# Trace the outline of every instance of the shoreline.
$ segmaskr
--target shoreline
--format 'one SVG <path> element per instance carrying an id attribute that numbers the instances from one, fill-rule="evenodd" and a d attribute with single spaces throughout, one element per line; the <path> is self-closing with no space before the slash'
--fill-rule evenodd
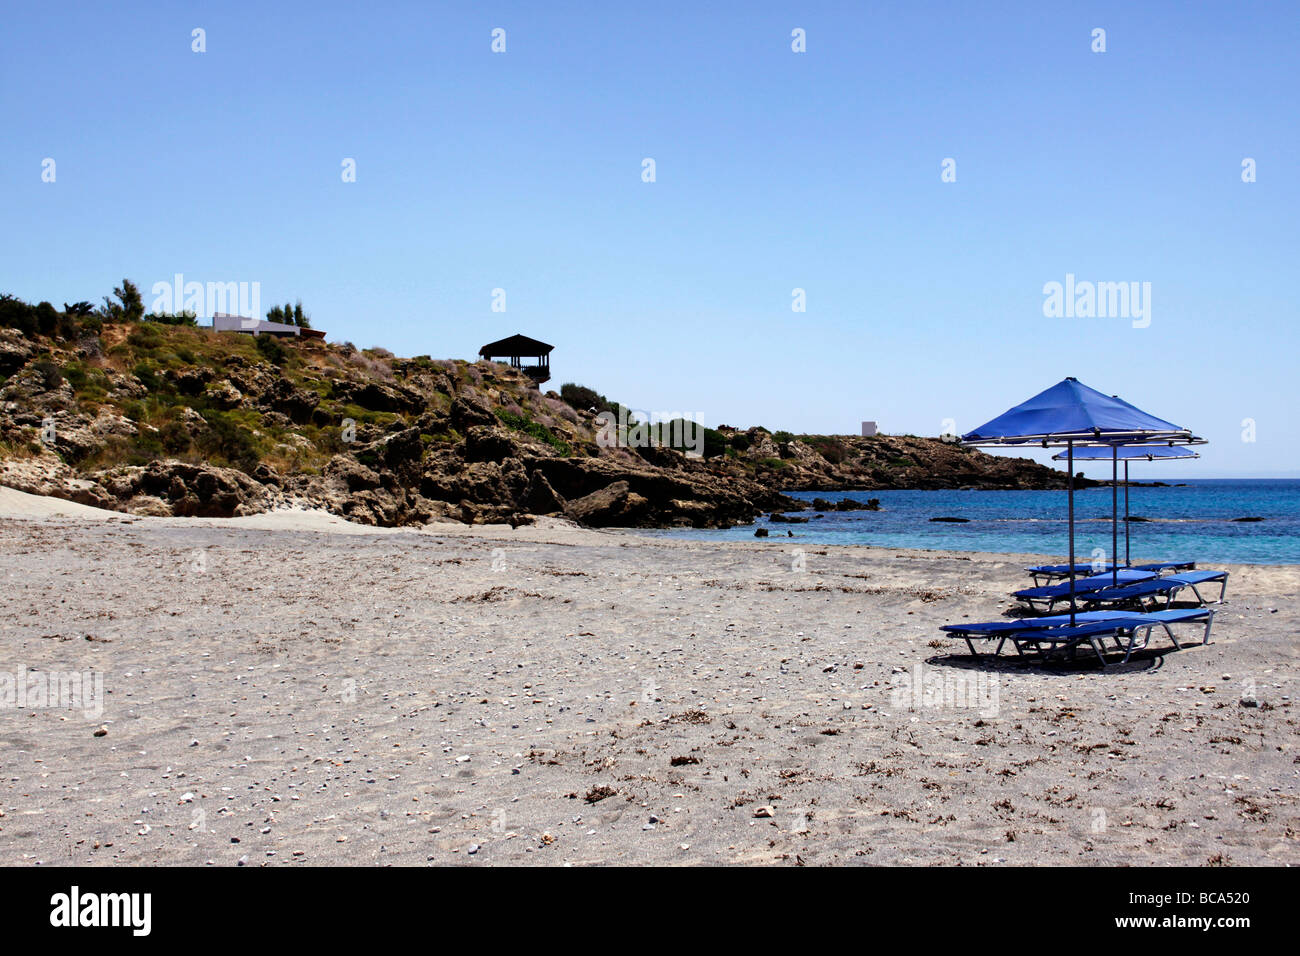
<path id="1" fill-rule="evenodd" d="M 607 540 L 614 537 L 634 538 L 652 546 L 703 545 L 740 548 L 769 553 L 784 547 L 797 548 L 804 545 L 872 556 L 895 552 L 944 557 L 976 557 L 994 562 L 1029 565 L 1064 560 L 1059 552 L 965 550 L 958 548 L 927 548 L 859 543 L 844 544 L 805 540 L 800 538 L 728 539 L 713 536 L 727 533 L 724 529 L 583 528 L 565 520 L 539 517 L 534 525 L 481 524 L 473 525 L 450 521 L 416 526 L 382 527 L 357 523 L 315 508 L 279 508 L 256 515 L 231 518 L 206 518 L 143 516 L 96 508 L 58 498 L 30 494 L 0 485 L 0 520 L 63 521 L 74 523 L 80 520 L 115 522 L 126 525 L 140 522 L 161 527 L 225 528 L 270 531 L 297 531 L 359 535 L 411 534 L 436 537 L 471 537 L 495 540 L 558 544 Z M 1300 570 L 1300 563 L 1212 562 L 1234 573 L 1244 569 Z M 1109 519 L 1078 519 L 1079 524 L 1109 521 Z"/>

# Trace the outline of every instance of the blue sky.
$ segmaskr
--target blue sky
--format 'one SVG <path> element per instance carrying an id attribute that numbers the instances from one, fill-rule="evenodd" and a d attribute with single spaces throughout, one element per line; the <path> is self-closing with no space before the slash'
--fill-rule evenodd
<path id="1" fill-rule="evenodd" d="M 1299 20 L 1289 4 L 712 3 L 299 3 L 177 3 L 10 5 L 0 43 L 0 288 L 31 300 L 98 301 L 125 275 L 145 288 L 182 272 L 188 280 L 260 282 L 262 306 L 300 297 L 329 338 L 411 354 L 472 358 L 481 344 L 519 330 L 554 344 L 552 386 L 576 380 L 638 409 L 702 413 L 706 423 L 851 433 L 867 418 L 891 432 L 937 435 L 948 418 L 964 432 L 1069 374 L 1211 438 L 1200 462 L 1151 465 L 1160 477 L 1300 473 L 1300 425 L 1296 420 L 1300 174 Z M 1045 282 L 1150 282 L 1152 319 L 1044 317 Z M 806 30 L 807 53 L 791 52 L 792 29 Z M 491 311 L 493 288 L 506 290 L 506 314 Z M 506 30 L 506 53 L 491 52 L 493 28 Z M 1258 181 L 1242 183 L 1241 162 L 1255 159 Z M 792 312 L 792 289 L 806 289 L 807 311 Z M 343 159 L 356 159 L 356 183 L 341 181 Z M 193 29 L 206 30 L 206 53 L 191 51 Z M 56 182 L 41 182 L 43 159 L 56 160 Z M 956 182 L 940 181 L 944 159 L 956 160 Z M 1106 53 L 1092 52 L 1094 28 L 1106 30 Z M 641 181 L 645 157 L 656 160 L 656 182 Z M 1255 442 L 1242 441 L 1243 419 L 1255 421 Z"/>

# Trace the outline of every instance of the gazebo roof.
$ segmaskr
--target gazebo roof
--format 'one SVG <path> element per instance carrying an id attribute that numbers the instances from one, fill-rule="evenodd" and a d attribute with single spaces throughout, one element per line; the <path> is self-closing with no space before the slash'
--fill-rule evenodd
<path id="1" fill-rule="evenodd" d="M 480 357 L 489 358 L 496 356 L 540 356 L 549 354 L 553 346 L 527 336 L 519 333 L 490 343 L 482 347 L 479 351 Z"/>

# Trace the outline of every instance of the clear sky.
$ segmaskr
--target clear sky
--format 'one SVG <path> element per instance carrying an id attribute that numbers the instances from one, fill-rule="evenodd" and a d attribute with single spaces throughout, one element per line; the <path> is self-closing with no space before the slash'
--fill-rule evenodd
<path id="1" fill-rule="evenodd" d="M 1297 331 L 1300 326 L 1300 18 L 1293 3 L 332 3 L 187 2 L 7 4 L 0 41 L 0 288 L 32 301 L 99 301 L 125 275 L 149 292 L 155 281 L 260 282 L 262 308 L 299 297 L 329 338 L 411 354 L 473 358 L 482 343 L 519 331 L 554 344 L 552 384 L 579 381 L 637 409 L 701 413 L 706 423 L 852 433 L 868 418 L 889 432 L 938 435 L 946 419 L 965 432 L 1068 374 L 1211 438 L 1200 462 L 1145 465 L 1151 477 L 1300 474 Z M 1044 284 L 1075 281 L 1150 283 L 1149 326 L 1121 317 L 1046 317 Z M 506 313 L 492 312 L 493 289 L 505 289 Z M 791 51 L 794 29 L 806 31 L 806 53 Z M 793 289 L 806 290 L 806 312 L 792 311 Z M 493 29 L 505 30 L 505 53 L 492 52 Z M 356 160 L 356 182 L 343 182 L 343 160 Z M 1255 160 L 1256 182 L 1242 182 L 1244 159 Z M 207 52 L 193 52 L 193 30 L 203 29 Z M 643 182 L 643 159 L 655 160 L 655 182 Z M 55 182 L 42 181 L 44 159 L 55 160 Z M 1105 29 L 1105 52 L 1093 52 L 1095 28 Z M 940 178 L 951 157 L 957 181 Z"/>

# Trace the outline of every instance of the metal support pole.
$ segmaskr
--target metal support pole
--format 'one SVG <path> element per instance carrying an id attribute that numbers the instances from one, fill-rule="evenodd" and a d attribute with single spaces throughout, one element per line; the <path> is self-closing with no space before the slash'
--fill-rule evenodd
<path id="1" fill-rule="evenodd" d="M 1113 579 L 1112 584 L 1117 587 L 1118 581 L 1118 567 L 1117 544 L 1118 520 L 1118 469 L 1117 446 L 1112 445 L 1112 543 L 1111 558 Z"/>
<path id="2" fill-rule="evenodd" d="M 1075 526 L 1074 491 L 1073 440 L 1068 440 L 1067 445 L 1068 495 L 1068 525 L 1069 547 L 1068 565 L 1069 575 L 1070 625 L 1076 624 L 1075 574 Z"/>
<path id="3" fill-rule="evenodd" d="M 1125 508 L 1125 518 L 1126 546 L 1125 567 L 1131 567 L 1130 544 L 1129 497 L 1129 463 L 1126 458 L 1125 465 L 1125 484 L 1124 488 Z"/>

